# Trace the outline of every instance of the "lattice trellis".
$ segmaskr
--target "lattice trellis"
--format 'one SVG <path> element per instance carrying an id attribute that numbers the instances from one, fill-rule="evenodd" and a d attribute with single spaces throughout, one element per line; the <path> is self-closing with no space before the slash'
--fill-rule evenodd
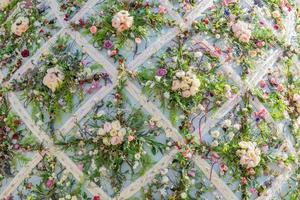
<path id="1" fill-rule="evenodd" d="M 102 65 L 105 70 L 112 78 L 112 84 L 101 89 L 97 92 L 80 106 L 58 131 L 62 133 L 68 133 L 75 125 L 79 121 L 102 99 L 113 90 L 117 83 L 118 68 L 108 60 L 84 38 L 80 34 L 69 29 L 69 23 L 76 21 L 83 17 L 86 13 L 96 5 L 99 0 L 89 0 L 85 4 L 74 16 L 68 24 L 63 18 L 63 14 L 60 12 L 58 3 L 54 0 L 47 0 L 53 13 L 59 22 L 61 29 L 54 35 L 26 62 L 15 72 L 11 79 L 17 79 L 21 76 L 28 70 L 35 67 L 31 62 L 38 59 L 57 39 L 61 35 L 67 34 L 96 62 Z M 42 159 L 44 153 L 55 156 L 62 165 L 79 181 L 84 174 L 79 169 L 75 163 L 62 151 L 58 149 L 48 135 L 33 121 L 21 102 L 17 97 L 15 93 L 11 92 L 8 95 L 9 101 L 12 107 L 28 128 L 45 147 L 45 151 L 42 153 L 37 153 L 33 156 L 31 161 L 22 169 L 18 173 L 0 195 L 0 199 L 5 198 L 15 190 L 24 179 L 28 177 L 30 173 Z M 238 94 L 223 104 L 211 118 L 209 118 L 203 128 L 203 132 L 207 132 L 213 127 L 236 105 L 241 101 L 241 95 L 254 86 L 266 75 L 269 66 L 273 66 L 278 57 L 282 56 L 283 49 L 272 49 L 268 54 L 268 58 L 256 68 L 256 71 L 243 82 L 233 69 L 228 63 L 223 62 L 222 68 L 240 89 Z M 173 28 L 165 34 L 161 36 L 132 61 L 127 66 L 129 70 L 134 71 L 142 64 L 165 45 L 173 39 L 184 29 L 189 29 L 193 21 L 198 17 L 213 4 L 213 0 L 204 0 L 197 4 L 194 9 L 182 17 L 174 9 L 172 4 L 167 0 L 160 0 L 160 3 L 168 9 L 168 13 L 176 22 L 179 28 Z M 127 199 L 140 190 L 140 188 L 149 183 L 160 170 L 168 165 L 179 150 L 174 147 L 157 163 L 141 177 L 136 180 L 121 192 L 115 199 Z M 150 103 L 133 82 L 129 80 L 126 85 L 126 89 L 144 108 L 149 114 L 158 116 L 163 123 L 163 128 L 169 132 L 172 132 L 171 138 L 175 141 L 183 141 L 182 137 L 177 130 L 164 115 L 159 108 L 151 102 Z M 223 197 L 225 199 L 232 200 L 237 198 L 233 192 L 214 171 L 211 177 L 212 183 Z M 290 177 L 294 169 L 292 166 L 291 170 L 287 170 L 282 174 L 278 176 L 276 180 L 268 191 L 266 196 L 260 197 L 260 199 L 271 199 L 281 187 L 281 183 Z M 295 16 L 293 11 L 287 15 L 285 24 L 286 28 L 286 44 L 291 44 L 293 38 L 295 34 L 294 25 Z M 85 186 L 86 190 L 93 195 L 100 195 L 102 199 L 112 199 L 102 189 L 92 182 L 88 182 Z M 199 155 L 195 155 L 194 161 L 207 177 L 210 177 L 210 171 L 211 165 Z M 290 152 L 295 155 L 296 151 L 293 146 L 291 139 L 282 132 L 279 127 L 275 127 L 284 139 L 289 148 Z M 260 10 L 256 10 L 257 14 L 260 20 L 271 27 L 270 23 L 266 20 Z M 257 98 L 251 102 L 254 107 L 259 109 L 263 107 Z M 267 121 L 276 125 L 268 112 L 266 119 Z M 252 2 L 249 0 L 244 1 L 251 6 Z M 4 76 L 0 73 L 0 83 Z M 197 138 L 199 134 L 194 134 Z"/>

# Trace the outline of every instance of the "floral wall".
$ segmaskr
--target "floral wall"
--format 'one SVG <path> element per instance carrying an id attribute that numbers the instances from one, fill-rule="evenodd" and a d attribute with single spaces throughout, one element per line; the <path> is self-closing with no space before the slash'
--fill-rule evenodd
<path id="1" fill-rule="evenodd" d="M 300 36 L 300 2 L 294 0 L 45 0 L 0 0 L 0 200 L 91 200 L 114 199 L 145 200 L 192 200 L 205 199 L 214 200 L 278 199 L 295 200 L 300 199 Z"/>

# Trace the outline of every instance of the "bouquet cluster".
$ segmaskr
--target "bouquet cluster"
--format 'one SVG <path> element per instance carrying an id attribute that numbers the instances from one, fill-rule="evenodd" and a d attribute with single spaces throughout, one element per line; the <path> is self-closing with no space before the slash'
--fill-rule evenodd
<path id="1" fill-rule="evenodd" d="M 174 91 L 178 91 L 182 97 L 187 98 L 196 95 L 199 90 L 200 84 L 200 82 L 196 75 L 191 71 L 186 72 L 182 70 L 178 70 L 173 78 L 172 87 L 171 89 Z"/>

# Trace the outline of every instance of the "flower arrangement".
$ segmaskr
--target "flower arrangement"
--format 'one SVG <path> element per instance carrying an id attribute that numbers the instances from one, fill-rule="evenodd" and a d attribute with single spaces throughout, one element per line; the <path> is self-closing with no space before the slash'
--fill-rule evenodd
<path id="1" fill-rule="evenodd" d="M 273 177 L 276 177 L 279 170 L 285 170 L 294 161 L 294 157 L 289 152 L 288 148 L 276 134 L 275 129 L 265 120 L 266 110 L 253 111 L 253 110 L 249 103 L 249 99 L 252 98 L 248 92 L 243 98 L 242 104 L 237 105 L 224 119 L 218 123 L 219 128 L 215 128 L 210 131 L 210 136 L 207 136 L 202 143 L 202 145 L 206 146 L 202 152 L 212 164 L 212 170 L 214 167 L 225 180 L 232 180 L 226 183 L 241 194 L 241 198 L 250 198 L 264 195 L 265 189 L 272 184 Z M 263 176 L 268 176 L 268 180 L 262 183 L 257 180 Z M 280 168 L 275 168 L 273 167 L 275 163 Z"/>
<path id="2" fill-rule="evenodd" d="M 181 111 L 187 118 L 193 110 L 197 109 L 198 106 L 203 107 L 218 107 L 224 100 L 232 97 L 236 90 L 236 88 L 227 83 L 227 79 L 218 68 L 220 64 L 217 57 L 214 57 L 214 52 L 209 52 L 201 47 L 193 46 L 190 49 L 183 44 L 183 39 L 179 39 L 173 46 L 168 48 L 165 52 L 160 54 L 154 63 L 149 66 L 143 66 L 139 71 L 137 77 L 138 81 L 142 84 L 145 93 L 154 98 L 160 99 L 161 106 L 169 110 L 170 118 L 174 124 L 177 120 L 176 116 Z"/>
<path id="3" fill-rule="evenodd" d="M 100 186 L 111 195 L 118 194 L 123 187 L 126 181 L 132 181 L 136 178 L 144 173 L 154 162 L 153 157 L 158 156 L 165 151 L 169 139 L 167 138 L 161 141 L 156 139 L 163 137 L 163 131 L 160 121 L 154 118 L 150 118 L 142 112 L 140 108 L 133 107 L 125 103 L 125 96 L 116 91 L 112 100 L 107 100 L 102 104 L 96 105 L 94 113 L 88 118 L 78 125 L 78 134 L 75 129 L 72 136 L 63 136 L 57 139 L 56 144 L 69 152 L 71 156 L 77 163 L 90 180 Z M 109 189 L 111 186 L 112 190 Z"/>
<path id="4" fill-rule="evenodd" d="M 50 51 L 44 53 L 40 58 L 37 64 L 39 67 L 29 71 L 19 80 L 14 81 L 11 86 L 14 91 L 19 91 L 27 104 L 29 104 L 32 108 L 32 114 L 35 119 L 45 119 L 49 118 L 50 125 L 55 123 L 55 119 L 59 120 L 62 113 L 66 111 L 71 111 L 75 108 L 75 104 L 78 104 L 84 100 L 85 95 L 88 95 L 100 89 L 102 85 L 106 85 L 110 83 L 109 77 L 105 72 L 101 72 L 101 66 L 97 64 L 87 56 L 80 52 L 80 50 L 74 46 L 74 42 L 71 42 L 68 37 L 60 37 Z M 72 47 L 76 50 L 71 51 Z"/>
<path id="5" fill-rule="evenodd" d="M 0 159 L 1 157 L 0 166 L 0 189 L 5 180 L 13 177 L 20 166 L 24 166 L 30 160 L 30 156 L 26 154 L 38 149 L 38 146 L 34 138 L 29 131 L 24 128 L 20 119 L 11 111 L 8 103 L 4 95 L 5 94 L 0 93 L 0 153 Z"/>
<path id="6" fill-rule="evenodd" d="M 2 25 L 0 29 L 0 69 L 5 75 L 5 79 L 9 79 L 12 74 L 27 60 L 35 53 L 37 49 L 51 37 L 57 31 L 58 27 L 56 19 L 49 14 L 49 10 L 47 4 L 45 3 L 34 1 L 15 1 L 2 1 L 0 8 L 4 9 L 3 13 L 0 14 L 0 22 Z"/>
<path id="7" fill-rule="evenodd" d="M 277 40 L 272 31 L 266 27 L 266 25 L 259 21 L 255 14 L 253 14 L 254 11 L 249 8 L 242 6 L 239 1 L 218 1 L 213 8 L 208 11 L 205 16 L 194 23 L 194 28 L 195 32 L 203 34 L 204 32 L 204 37 L 207 35 L 211 36 L 211 40 L 223 47 L 222 53 L 225 54 L 227 61 L 235 61 L 236 65 L 240 67 L 240 73 L 243 78 L 254 69 L 255 63 L 256 60 L 264 58 L 266 50 L 267 51 L 282 43 Z"/>
<path id="8" fill-rule="evenodd" d="M 135 51 L 137 51 L 138 46 L 142 41 L 142 39 L 146 40 L 151 31 L 157 32 L 159 30 L 164 26 L 169 26 L 173 23 L 165 17 L 166 9 L 159 5 L 157 1 L 145 2 L 143 0 L 133 1 L 115 1 L 109 0 L 101 3 L 95 14 L 90 16 L 86 19 L 81 19 L 71 25 L 74 30 L 82 30 L 82 33 L 89 35 L 91 38 L 91 43 L 97 48 L 107 50 L 108 55 L 116 59 L 125 59 L 120 51 L 124 48 L 128 48 L 125 42 L 134 41 L 136 45 Z"/>
<path id="9" fill-rule="evenodd" d="M 11 198 L 21 198 L 30 200 L 39 199 L 46 199 L 69 200 L 76 200 L 83 199 L 92 200 L 93 198 L 88 195 L 82 188 L 84 182 L 77 182 L 57 161 L 55 157 L 45 155 L 43 159 L 31 173 L 35 178 L 28 178 L 23 181 L 21 185 L 17 188 L 16 192 L 11 195 Z"/>

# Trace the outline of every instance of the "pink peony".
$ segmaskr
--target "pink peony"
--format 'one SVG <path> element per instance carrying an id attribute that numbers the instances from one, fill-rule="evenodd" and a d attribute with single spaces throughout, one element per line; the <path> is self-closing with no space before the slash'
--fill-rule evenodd
<path id="1" fill-rule="evenodd" d="M 237 21 L 236 23 L 232 25 L 232 30 L 236 38 L 238 38 L 240 42 L 248 43 L 251 37 L 251 31 L 249 27 L 249 24 L 246 23 L 241 21 Z"/>
<path id="2" fill-rule="evenodd" d="M 110 143 L 112 144 L 110 145 L 117 145 L 122 143 L 123 141 L 123 137 L 119 136 L 113 136 L 111 139 Z"/>
<path id="3" fill-rule="evenodd" d="M 122 10 L 115 14 L 112 20 L 112 25 L 116 30 L 117 28 L 117 32 L 122 32 L 129 29 L 133 24 L 133 17 L 131 16 L 130 15 L 128 11 Z"/>
<path id="4" fill-rule="evenodd" d="M 97 27 L 95 26 L 91 26 L 90 28 L 90 32 L 93 34 L 95 34 L 97 31 Z"/>

